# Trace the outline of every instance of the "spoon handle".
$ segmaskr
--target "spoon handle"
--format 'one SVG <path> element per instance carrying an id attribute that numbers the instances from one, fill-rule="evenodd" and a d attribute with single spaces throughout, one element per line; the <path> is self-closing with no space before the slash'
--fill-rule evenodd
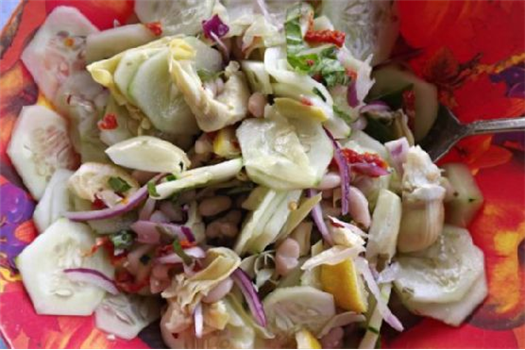
<path id="1" fill-rule="evenodd" d="M 496 133 L 518 131 L 525 131 L 525 117 L 520 117 L 516 118 L 508 118 L 489 120 L 476 121 L 467 125 L 468 130 L 467 135 L 473 135 L 491 133 Z"/>

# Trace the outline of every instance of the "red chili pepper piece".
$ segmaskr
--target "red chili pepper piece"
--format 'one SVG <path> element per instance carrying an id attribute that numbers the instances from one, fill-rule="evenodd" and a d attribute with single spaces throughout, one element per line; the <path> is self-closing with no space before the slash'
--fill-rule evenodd
<path id="1" fill-rule="evenodd" d="M 330 43 L 335 45 L 338 47 L 342 47 L 345 41 L 345 33 L 340 31 L 332 30 L 327 30 L 329 29 L 315 31 L 310 28 L 306 33 L 304 37 L 307 42 L 314 43 Z"/>
<path id="2" fill-rule="evenodd" d="M 116 115 L 111 113 L 107 113 L 98 123 L 98 125 L 99 129 L 104 130 L 112 130 L 117 128 L 118 127 L 118 123 L 116 117 Z"/>
<path id="3" fill-rule="evenodd" d="M 156 36 L 161 36 L 163 32 L 161 23 L 159 22 L 151 22 L 145 24 L 146 28 L 147 28 Z"/>

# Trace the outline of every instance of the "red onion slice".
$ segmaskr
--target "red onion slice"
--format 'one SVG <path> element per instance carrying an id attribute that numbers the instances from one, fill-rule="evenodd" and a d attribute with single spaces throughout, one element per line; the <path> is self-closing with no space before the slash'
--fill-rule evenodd
<path id="1" fill-rule="evenodd" d="M 146 184 L 128 198 L 124 199 L 123 201 L 112 208 L 107 208 L 99 210 L 75 212 L 67 212 L 63 215 L 70 220 L 79 222 L 85 221 L 106 219 L 118 216 L 128 212 L 136 208 L 148 195 L 147 185 Z M 152 181 L 158 182 L 166 174 L 158 174 Z"/>
<path id="2" fill-rule="evenodd" d="M 144 205 L 141 209 L 139 213 L 139 220 L 149 220 L 151 216 L 155 209 L 156 200 L 150 197 L 146 201 Z"/>
<path id="3" fill-rule="evenodd" d="M 265 327 L 267 322 L 266 317 L 263 306 L 261 302 L 253 284 L 246 272 L 240 268 L 238 268 L 232 273 L 231 277 L 235 283 L 240 289 L 243 294 L 252 314 L 257 322 L 260 326 Z"/>
<path id="4" fill-rule="evenodd" d="M 386 169 L 384 169 L 384 168 L 372 163 L 368 163 L 362 162 L 364 163 L 354 163 L 349 166 L 350 169 L 355 170 L 355 172 L 371 177 L 378 177 L 388 175 L 391 173 Z"/>
<path id="5" fill-rule="evenodd" d="M 311 216 L 315 223 L 325 242 L 329 244 L 329 245 L 333 245 L 333 239 L 323 218 L 323 215 L 320 203 L 317 203 L 313 208 L 311 212 Z M 313 197 L 317 195 L 317 191 L 309 188 L 306 192 L 307 197 Z"/>
<path id="6" fill-rule="evenodd" d="M 383 318 L 391 327 L 400 332 L 401 332 L 405 329 L 397 317 L 393 315 L 385 301 L 382 296 L 378 286 L 374 278 L 368 263 L 364 258 L 359 257 L 355 259 L 355 265 L 365 280 L 368 288 L 375 298 L 377 303 L 377 307 Z"/>
<path id="7" fill-rule="evenodd" d="M 366 105 L 360 108 L 360 113 L 375 112 L 385 112 L 390 111 L 390 107 L 385 102 L 381 101 L 377 100 L 379 101 L 373 101 Z"/>
<path id="8" fill-rule="evenodd" d="M 181 257 L 175 253 L 173 253 L 157 258 L 156 261 L 157 263 L 162 264 L 176 264 L 183 263 L 183 261 Z M 192 247 L 190 248 L 184 249 L 184 252 L 189 256 L 194 258 L 199 259 L 206 257 L 206 252 L 200 247 Z"/>
<path id="9" fill-rule="evenodd" d="M 198 339 L 202 338 L 203 332 L 203 328 L 204 324 L 203 320 L 202 305 L 201 303 L 198 303 L 195 308 L 194 311 L 194 322 L 195 334 Z"/>
<path id="10" fill-rule="evenodd" d="M 403 165 L 407 161 L 407 156 L 410 146 L 406 138 L 404 137 L 399 139 L 385 143 L 385 146 L 390 156 L 391 165 L 396 171 L 401 178 L 404 172 Z"/>
<path id="11" fill-rule="evenodd" d="M 349 106 L 353 108 L 357 107 L 359 105 L 359 101 L 357 95 L 356 79 L 353 79 L 351 83 L 349 84 L 347 92 L 347 101 Z"/>
<path id="12" fill-rule="evenodd" d="M 191 242 L 195 241 L 192 231 L 187 227 L 174 224 L 164 223 L 160 223 L 152 221 L 140 220 L 129 226 L 137 235 L 137 242 L 151 244 L 157 244 L 161 243 L 161 235 L 159 231 L 159 226 L 163 229 L 179 239 L 183 240 L 187 240 Z"/>
<path id="13" fill-rule="evenodd" d="M 350 169 L 338 143 L 330 132 L 330 131 L 325 128 L 326 133 L 332 142 L 334 149 L 334 159 L 337 163 L 341 179 L 341 205 L 342 215 L 348 214 L 349 210 L 350 184 Z"/>
<path id="14" fill-rule="evenodd" d="M 78 282 L 88 283 L 104 290 L 113 295 L 120 294 L 114 282 L 108 277 L 102 273 L 96 270 L 87 268 L 71 268 L 62 270 L 65 274 L 71 281 Z"/>
<path id="15" fill-rule="evenodd" d="M 225 36 L 229 31 L 229 27 L 225 24 L 217 14 L 209 19 L 202 22 L 203 33 L 204 33 L 206 37 L 213 39 L 213 34 L 218 38 Z"/>

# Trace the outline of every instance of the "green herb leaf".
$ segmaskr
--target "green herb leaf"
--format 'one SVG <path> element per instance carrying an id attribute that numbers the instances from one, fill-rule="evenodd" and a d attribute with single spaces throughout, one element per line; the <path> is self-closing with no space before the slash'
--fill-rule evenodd
<path id="1" fill-rule="evenodd" d="M 109 236 L 110 241 L 111 241 L 116 249 L 126 249 L 130 248 L 133 244 L 135 240 L 135 236 L 133 232 L 126 230 L 122 230 L 118 232 Z"/>
<path id="2" fill-rule="evenodd" d="M 348 85 L 350 81 L 345 69 L 336 57 L 338 49 L 334 46 L 329 47 L 316 54 L 312 53 L 308 54 L 301 54 L 304 50 L 309 48 L 303 39 L 300 22 L 304 11 L 302 3 L 300 3 L 287 10 L 287 15 L 285 27 L 287 50 L 287 59 L 289 64 L 293 67 L 296 72 L 307 74 L 311 76 L 319 76 L 327 87 L 332 87 L 338 85 Z"/>
<path id="3" fill-rule="evenodd" d="M 204 69 L 199 69 L 197 70 L 197 74 L 203 83 L 204 82 L 215 80 L 221 76 L 223 72 L 212 72 L 208 70 Z"/>
<path id="4" fill-rule="evenodd" d="M 326 99 L 322 93 L 315 87 L 313 89 L 313 93 L 320 97 L 324 103 L 325 101 L 326 103 Z"/>
<path id="5" fill-rule="evenodd" d="M 191 265 L 192 261 L 193 261 L 191 257 L 186 254 L 179 241 L 177 237 L 175 237 L 175 239 L 172 245 L 173 245 L 173 249 L 176 254 L 182 259 L 185 265 Z"/>
<path id="6" fill-rule="evenodd" d="M 147 188 L 148 192 L 151 197 L 160 197 L 156 189 L 156 184 L 154 182 L 150 181 L 149 183 L 148 181 Z"/>
<path id="7" fill-rule="evenodd" d="M 333 110 L 335 115 L 343 120 L 348 124 L 351 124 L 353 121 L 350 115 L 341 110 L 339 107 L 334 104 L 333 106 Z"/>
<path id="8" fill-rule="evenodd" d="M 127 182 L 120 177 L 110 177 L 108 181 L 108 183 L 111 187 L 116 193 L 120 193 L 122 194 L 128 191 L 131 187 Z"/>
<path id="9" fill-rule="evenodd" d="M 177 178 L 174 174 L 170 174 L 166 176 L 166 180 L 169 181 L 173 181 L 177 180 Z"/>

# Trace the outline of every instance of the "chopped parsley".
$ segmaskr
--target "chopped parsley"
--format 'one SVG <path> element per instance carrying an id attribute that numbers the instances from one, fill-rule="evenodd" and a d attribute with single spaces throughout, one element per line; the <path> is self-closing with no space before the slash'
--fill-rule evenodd
<path id="1" fill-rule="evenodd" d="M 148 181 L 147 188 L 148 192 L 151 197 L 160 197 L 156 189 L 156 184 L 154 182 L 150 181 L 149 183 Z"/>
<path id="2" fill-rule="evenodd" d="M 116 249 L 120 250 L 124 250 L 130 248 L 133 244 L 135 240 L 135 236 L 134 233 L 128 230 L 122 230 L 118 232 L 109 236 L 110 241 L 111 241 L 115 248 Z"/>
<path id="3" fill-rule="evenodd" d="M 131 187 L 127 182 L 120 177 L 110 177 L 108 181 L 109 186 L 113 189 L 114 192 L 122 194 L 128 191 Z"/>

